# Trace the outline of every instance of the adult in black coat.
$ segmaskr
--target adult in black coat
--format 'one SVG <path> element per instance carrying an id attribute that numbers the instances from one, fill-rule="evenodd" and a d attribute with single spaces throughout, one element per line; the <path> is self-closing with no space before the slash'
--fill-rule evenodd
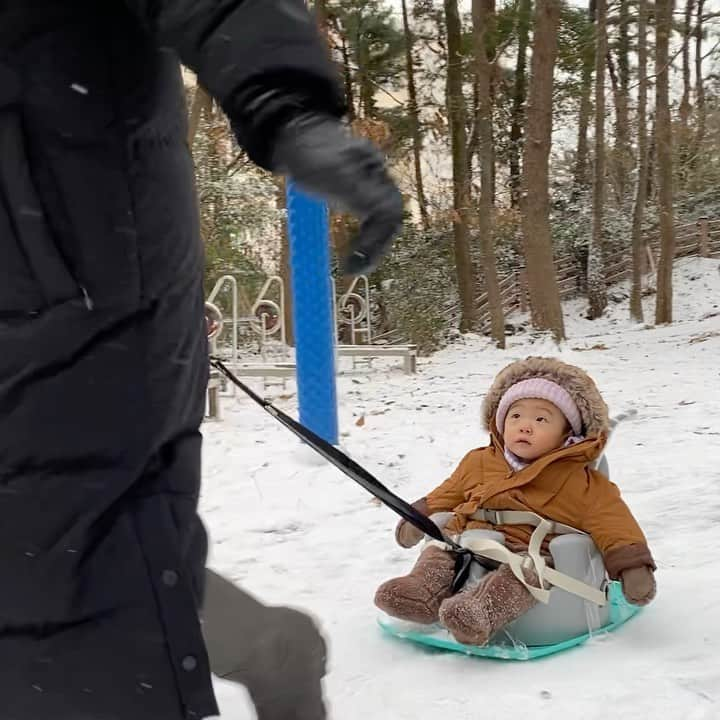
<path id="1" fill-rule="evenodd" d="M 302 186 L 358 214 L 364 225 L 343 263 L 347 272 L 367 271 L 378 262 L 400 225 L 401 199 L 372 147 L 347 135 L 339 120 L 344 110 L 336 79 L 302 0 L 5 0 L 0 6 L 0 720 L 176 720 L 217 714 L 199 616 L 205 582 L 206 535 L 196 511 L 200 484 L 201 425 L 208 369 L 202 294 L 203 251 L 199 236 L 191 157 L 186 144 L 185 104 L 178 59 L 192 68 L 229 115 L 241 144 L 259 165 L 294 176 Z M 267 703 L 267 684 L 238 671 L 234 677 L 260 686 Z M 248 647 L 259 647 L 263 638 L 247 637 Z M 233 596 L 219 580 L 222 597 Z"/>

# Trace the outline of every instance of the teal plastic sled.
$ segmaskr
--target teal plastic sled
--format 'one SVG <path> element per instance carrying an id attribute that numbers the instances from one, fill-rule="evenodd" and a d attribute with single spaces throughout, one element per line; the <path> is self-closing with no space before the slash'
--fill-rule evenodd
<path id="1" fill-rule="evenodd" d="M 608 622 L 597 630 L 565 639 L 553 644 L 529 646 L 519 643 L 514 644 L 508 639 L 496 637 L 493 642 L 485 646 L 464 645 L 455 641 L 447 631 L 435 625 L 426 632 L 415 629 L 407 629 L 408 625 L 383 614 L 378 620 L 380 627 L 389 635 L 420 644 L 469 655 L 505 660 L 531 660 L 561 652 L 582 644 L 592 637 L 615 630 L 640 611 L 640 607 L 629 604 L 623 596 L 619 582 L 610 582 L 608 594 L 609 606 Z"/>

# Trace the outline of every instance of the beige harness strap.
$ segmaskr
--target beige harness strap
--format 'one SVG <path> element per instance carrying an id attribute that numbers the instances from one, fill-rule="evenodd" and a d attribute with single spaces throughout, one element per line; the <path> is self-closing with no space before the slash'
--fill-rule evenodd
<path id="1" fill-rule="evenodd" d="M 600 606 L 607 604 L 607 598 L 604 592 L 577 579 L 548 566 L 541 554 L 542 543 L 548 534 L 586 534 L 570 526 L 554 522 L 529 511 L 495 510 L 479 509 L 470 518 L 497 525 L 510 524 L 528 524 L 536 527 L 530 539 L 527 558 L 512 552 L 503 545 L 488 538 L 475 538 L 461 544 L 476 554 L 499 562 L 508 564 L 516 577 L 538 601 L 547 604 L 550 598 L 550 590 L 545 588 L 546 583 L 562 589 Z M 528 562 L 539 578 L 539 588 L 526 581 L 523 572 L 523 568 Z"/>
<path id="2" fill-rule="evenodd" d="M 475 511 L 469 518 L 482 521 L 495 525 L 518 525 L 527 524 L 537 527 L 544 522 L 548 522 L 552 523 L 552 530 L 547 531 L 554 534 L 580 534 L 585 535 L 588 534 L 571 526 L 549 520 L 531 511 L 499 510 L 482 508 Z"/>

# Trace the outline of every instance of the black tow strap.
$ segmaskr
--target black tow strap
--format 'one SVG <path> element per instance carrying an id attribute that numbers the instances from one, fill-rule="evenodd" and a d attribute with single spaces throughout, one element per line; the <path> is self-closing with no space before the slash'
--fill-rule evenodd
<path id="1" fill-rule="evenodd" d="M 473 556 L 471 552 L 444 535 L 434 522 L 385 486 L 363 467 L 308 428 L 286 414 L 268 401 L 263 399 L 244 383 L 218 358 L 211 357 L 209 363 L 273 417 L 310 446 L 323 457 L 388 507 L 431 538 L 448 545 L 457 555 L 455 576 L 452 589 L 455 593 L 466 581 Z"/>

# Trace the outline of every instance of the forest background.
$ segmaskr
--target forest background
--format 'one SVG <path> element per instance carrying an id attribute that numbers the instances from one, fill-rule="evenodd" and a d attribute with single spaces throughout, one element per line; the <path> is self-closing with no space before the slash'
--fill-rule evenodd
<path id="1" fill-rule="evenodd" d="M 563 299 L 585 296 L 584 314 L 591 319 L 602 317 L 610 303 L 625 302 L 634 321 L 662 324 L 673 320 L 672 265 L 679 255 L 720 256 L 720 87 L 718 74 L 720 6 L 719 0 L 596 0 L 569 2 L 561 0 L 315 0 L 313 10 L 344 85 L 351 131 L 373 140 L 384 152 L 406 200 L 406 223 L 390 256 L 370 278 L 374 332 L 386 342 L 411 342 L 430 353 L 465 331 L 486 333 L 502 348 L 507 335 L 533 329 L 564 339 Z M 280 275 L 288 286 L 288 245 L 283 181 L 256 168 L 236 145 L 221 111 L 188 73 L 189 142 L 195 159 L 203 237 L 207 253 L 206 284 L 208 293 L 219 276 L 237 276 L 246 313 L 267 276 Z M 334 210 L 331 216 L 331 244 L 341 251 L 355 230 L 354 219 Z M 655 295 L 654 317 L 643 317 L 643 296 Z M 511 321 L 517 309 L 530 311 L 528 323 Z M 292 343 L 291 309 L 286 302 L 287 342 Z M 336 278 L 340 292 L 347 280 Z"/>

